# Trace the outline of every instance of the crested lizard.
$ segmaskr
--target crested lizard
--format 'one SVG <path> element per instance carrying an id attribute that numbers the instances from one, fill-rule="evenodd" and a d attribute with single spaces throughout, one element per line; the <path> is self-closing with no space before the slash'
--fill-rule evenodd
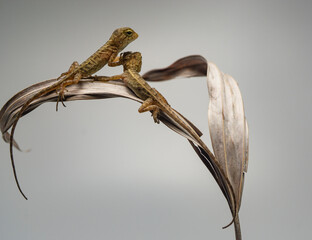
<path id="1" fill-rule="evenodd" d="M 39 91 L 26 102 L 18 113 L 12 125 L 10 140 L 10 154 L 12 167 L 14 175 L 15 181 L 20 192 L 26 200 L 27 198 L 22 191 L 18 181 L 14 162 L 13 153 L 13 142 L 15 129 L 18 121 L 21 117 L 23 113 L 32 102 L 38 98 L 54 90 L 59 90 L 59 95 L 56 107 L 56 111 L 60 99 L 63 103 L 65 88 L 69 85 L 78 83 L 81 78 L 85 78 L 90 76 L 101 69 L 107 64 L 110 66 L 118 66 L 122 64 L 117 57 L 120 52 L 130 43 L 136 39 L 138 35 L 135 31 L 128 27 L 122 27 L 124 28 L 119 28 L 114 31 L 108 41 L 92 55 L 89 58 L 79 65 L 75 60 L 72 64 L 67 72 L 61 74 L 57 82 Z"/>

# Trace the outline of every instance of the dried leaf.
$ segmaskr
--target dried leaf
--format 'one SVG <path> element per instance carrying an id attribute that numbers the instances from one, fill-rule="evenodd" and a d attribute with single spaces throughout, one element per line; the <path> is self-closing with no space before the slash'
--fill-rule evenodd
<path id="1" fill-rule="evenodd" d="M 230 76 L 219 71 L 215 64 L 209 62 L 207 74 L 208 90 L 210 99 L 208 112 L 210 135 L 216 159 L 212 159 L 204 150 L 190 142 L 197 154 L 212 174 L 217 182 L 228 202 L 234 217 L 235 232 L 237 239 L 241 239 L 240 225 L 238 215 L 236 218 L 234 213 L 239 211 L 242 195 L 244 175 L 247 171 L 248 163 L 249 139 L 248 134 L 248 125 L 244 113 L 243 102 L 239 88 L 235 80 Z M 150 71 L 144 75 L 144 79 L 152 81 L 158 80 L 169 80 L 178 77 L 184 77 L 203 76 L 203 70 L 205 65 L 207 70 L 207 63 L 205 59 L 199 56 L 190 56 L 179 60 L 166 68 Z M 234 195 L 235 203 L 232 202 L 231 194 L 224 185 L 225 181 L 220 181 L 219 175 L 220 170 L 213 164 L 215 160 L 219 162 L 221 170 L 222 169 L 234 190 Z M 182 64 L 188 70 L 182 70 L 179 65 Z M 199 67 L 195 67 L 191 64 L 196 61 Z"/>
<path id="2" fill-rule="evenodd" d="M 210 133 L 212 144 L 216 158 L 226 173 L 234 189 L 237 202 L 236 203 L 238 209 L 240 206 L 244 176 L 244 173 L 247 169 L 246 153 L 248 152 L 248 140 L 247 136 L 248 132 L 246 128 L 247 124 L 245 118 L 242 98 L 236 81 L 230 76 L 221 72 L 215 64 L 208 62 L 208 85 L 210 101 L 209 102 L 208 118 Z"/>
<path id="3" fill-rule="evenodd" d="M 91 79 L 84 79 L 77 84 L 68 86 L 67 88 L 68 92 L 65 93 L 66 101 L 101 99 L 119 97 L 127 98 L 142 103 L 142 99 L 137 98 L 135 94 L 121 82 L 116 81 L 112 82 L 106 82 L 106 83 L 94 81 Z M 5 142 L 9 142 L 10 136 L 8 132 L 24 103 L 28 101 L 33 96 L 42 89 L 56 82 L 56 79 L 52 79 L 31 86 L 18 93 L 9 100 L 3 107 L 0 112 L 0 128 Z M 58 97 L 57 93 L 53 91 L 39 98 L 30 104 L 23 114 L 23 116 L 27 114 L 45 102 L 56 102 Z M 160 120 L 164 122 L 169 127 L 188 139 L 195 140 L 188 134 L 176 123 L 165 114 L 161 113 Z M 202 134 L 198 128 L 197 128 L 189 121 L 181 115 L 189 123 L 200 136 Z M 14 146 L 20 150 L 18 145 L 15 141 Z"/>
<path id="4" fill-rule="evenodd" d="M 143 77 L 148 81 L 157 81 L 170 80 L 179 77 L 186 77 L 207 76 L 207 60 L 201 56 L 197 55 L 192 55 L 178 60 L 169 66 L 165 68 L 158 69 L 152 70 L 144 74 Z M 236 200 L 234 200 L 235 196 L 233 196 L 232 191 L 227 186 L 228 179 L 224 170 L 221 165 L 219 166 L 218 162 L 213 155 L 212 155 L 202 147 L 197 146 L 190 142 L 195 151 L 214 177 L 220 188 L 227 200 L 233 214 L 233 216 L 236 215 Z"/>
<path id="5" fill-rule="evenodd" d="M 30 87 L 17 94 L 7 102 L 0 112 L 0 125 L 4 140 L 10 143 L 10 152 L 11 162 L 15 180 L 18 188 L 23 197 L 27 200 L 27 198 L 22 190 L 18 180 L 14 160 L 14 155 L 13 146 L 20 150 L 19 146 L 14 139 L 14 132 L 17 122 L 23 114 L 34 109 L 44 101 L 57 101 L 58 95 L 55 91 L 51 91 L 47 94 L 40 97 L 36 95 L 41 89 L 45 89 L 58 80 L 50 80 Z M 69 93 L 64 95 L 68 96 L 65 101 L 84 99 L 104 98 L 115 97 L 125 97 L 142 102 L 142 101 L 135 96 L 133 92 L 128 89 L 122 82 L 105 83 L 101 82 L 91 82 L 86 80 L 84 81 L 80 81 L 79 84 L 72 85 L 68 87 Z M 165 119 L 166 125 L 170 127 L 173 123 L 177 125 L 171 128 L 175 130 L 178 133 L 190 140 L 196 141 L 191 134 L 187 132 L 184 128 L 168 116 Z M 190 128 L 195 125 L 190 125 L 188 120 L 186 120 L 182 115 L 180 120 L 188 124 Z M 12 125 L 11 136 L 7 131 Z M 196 127 L 193 131 L 197 131 L 201 134 Z M 33 96 L 37 96 L 34 101 Z M 163 112 L 162 115 L 167 116 Z M 80 90 L 85 89 L 85 92 Z"/>
<path id="6" fill-rule="evenodd" d="M 142 77 L 147 81 L 159 81 L 170 80 L 178 77 L 182 77 L 186 78 L 187 77 L 206 76 L 207 70 L 207 60 L 203 57 L 199 55 L 192 55 L 180 59 L 176 61 L 172 64 L 166 68 L 156 69 L 146 72 Z"/>

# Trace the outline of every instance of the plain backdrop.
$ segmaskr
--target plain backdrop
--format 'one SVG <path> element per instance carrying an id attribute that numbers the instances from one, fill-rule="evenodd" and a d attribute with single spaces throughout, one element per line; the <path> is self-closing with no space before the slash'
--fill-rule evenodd
<path id="1" fill-rule="evenodd" d="M 143 54 L 143 73 L 151 69 L 167 66 L 179 58 L 193 54 L 200 54 L 236 79 L 241 89 L 250 130 L 250 157 L 240 214 L 243 238 L 255 240 L 266 239 L 310 239 L 312 222 L 311 163 L 311 110 L 312 2 L 283 0 L 257 1 L 195 1 L 159 1 L 49 0 L 0 0 L 0 103 L 1 107 L 17 92 L 35 83 L 58 76 L 76 60 L 81 63 L 104 43 L 116 27 L 129 26 L 139 33 L 139 38 L 129 46 L 126 50 L 139 51 Z M 16 138 L 23 149 L 32 148 L 30 153 L 15 152 L 16 164 L 20 183 L 29 200 L 25 201 L 19 193 L 15 184 L 9 158 L 9 145 L 1 141 L 0 146 L 0 239 L 50 240 L 55 239 L 147 239 L 151 240 L 222 239 L 234 239 L 234 231 L 232 226 L 225 230 L 220 229 L 231 220 L 230 212 L 223 196 L 210 174 L 198 158 L 186 140 L 168 129 L 163 124 L 155 125 L 149 113 L 137 114 L 139 104 L 125 99 L 68 102 L 55 113 L 55 103 L 44 104 L 21 120 L 16 130 Z M 210 146 L 207 118 L 208 97 L 206 79 L 202 78 L 183 79 L 152 84 L 166 97 L 170 104 L 193 122 L 204 134 L 203 139 Z M 98 75 L 111 75 L 120 73 L 122 68 L 103 68 Z"/>

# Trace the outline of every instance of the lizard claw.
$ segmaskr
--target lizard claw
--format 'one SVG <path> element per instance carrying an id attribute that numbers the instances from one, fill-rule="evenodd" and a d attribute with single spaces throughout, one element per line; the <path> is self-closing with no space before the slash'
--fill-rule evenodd
<path id="1" fill-rule="evenodd" d="M 153 118 L 155 123 L 159 124 L 160 122 L 158 118 L 159 111 L 155 110 L 152 112 L 152 116 Z"/>
<path id="2" fill-rule="evenodd" d="M 154 119 L 154 122 L 158 124 L 160 123 L 159 119 Z"/>
<path id="3" fill-rule="evenodd" d="M 58 104 L 61 100 L 62 105 L 65 107 L 67 106 L 65 105 L 63 100 L 65 100 L 65 92 L 69 92 L 68 91 L 63 84 L 60 88 L 60 89 L 58 93 L 59 94 L 58 97 L 56 107 L 56 111 L 58 111 Z"/>

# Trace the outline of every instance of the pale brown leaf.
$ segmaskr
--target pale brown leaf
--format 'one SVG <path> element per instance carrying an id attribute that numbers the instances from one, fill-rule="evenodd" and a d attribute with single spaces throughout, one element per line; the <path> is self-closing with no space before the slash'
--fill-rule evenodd
<path id="1" fill-rule="evenodd" d="M 215 64 L 208 62 L 208 72 L 207 77 L 209 96 L 210 98 L 208 110 L 208 118 L 210 133 L 212 144 L 216 158 L 222 167 L 234 188 L 237 208 L 239 208 L 242 192 L 244 177 L 244 173 L 247 169 L 247 161 L 246 157 L 248 153 L 248 135 L 247 122 L 245 118 L 242 98 L 236 81 L 230 76 L 221 72 Z"/>
<path id="2" fill-rule="evenodd" d="M 207 60 L 199 55 L 191 55 L 178 60 L 169 66 L 164 68 L 157 69 L 149 71 L 142 76 L 148 81 L 158 81 L 171 80 L 180 77 L 188 77 L 207 76 Z M 234 200 L 235 196 L 233 196 L 231 189 L 227 188 L 227 183 L 229 180 L 225 173 L 224 169 L 219 165 L 217 160 L 208 152 L 204 150 L 205 148 L 194 144 L 190 142 L 195 151 L 214 177 L 224 195 L 227 200 L 233 214 L 236 215 L 236 200 Z"/>
<path id="3" fill-rule="evenodd" d="M 210 99 L 208 112 L 210 135 L 215 155 L 215 158 L 210 156 L 202 149 L 190 142 L 197 154 L 212 174 L 217 182 L 228 202 L 234 217 L 235 232 L 237 239 L 241 239 L 240 225 L 238 216 L 235 218 L 235 212 L 237 213 L 240 207 L 242 195 L 244 176 L 248 166 L 249 139 L 248 132 L 248 125 L 244 113 L 243 102 L 239 88 L 235 80 L 230 76 L 222 73 L 215 64 L 209 62 L 207 74 L 208 90 Z M 178 77 L 190 77 L 206 75 L 207 61 L 200 56 L 193 55 L 179 60 L 166 68 L 149 71 L 144 76 L 146 80 L 155 81 L 155 77 L 158 81 L 169 80 Z M 225 174 L 225 178 L 229 180 L 234 190 L 235 196 L 234 195 L 235 203 L 232 202 L 231 194 L 225 186 L 225 180 L 221 177 L 222 181 L 220 181 L 220 171 L 219 166 Z M 180 65 L 182 65 L 187 69 L 181 69 Z M 220 165 L 213 164 L 216 160 Z M 192 64 L 196 63 L 197 67 Z"/>

